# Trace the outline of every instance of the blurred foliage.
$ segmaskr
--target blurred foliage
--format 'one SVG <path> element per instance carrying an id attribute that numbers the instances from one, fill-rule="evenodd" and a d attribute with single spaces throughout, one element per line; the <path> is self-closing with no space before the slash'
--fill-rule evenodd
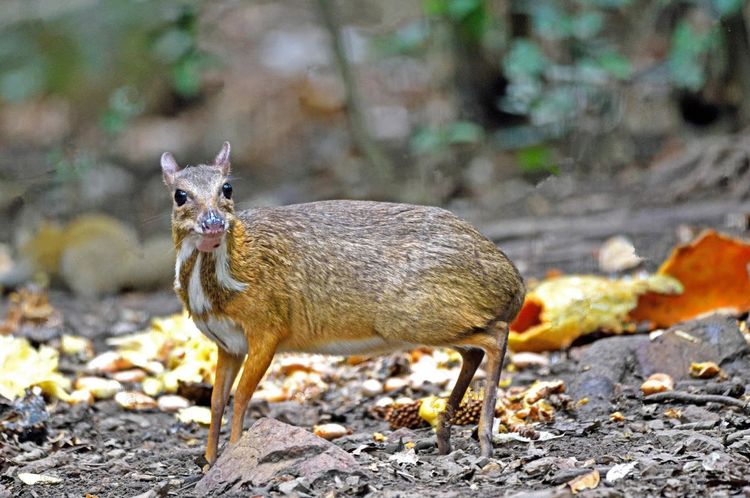
<path id="1" fill-rule="evenodd" d="M 379 48 L 386 54 L 424 55 L 442 34 L 441 30 L 447 26 L 453 39 L 476 44 L 478 57 L 489 59 L 508 83 L 496 103 L 498 111 L 525 118 L 528 124 L 514 125 L 517 131 L 504 131 L 498 140 L 505 146 L 519 148 L 518 161 L 524 171 L 556 171 L 547 147 L 533 147 L 574 131 L 581 116 L 601 116 L 615 110 L 622 84 L 631 83 L 643 75 L 663 66 L 667 85 L 676 90 L 701 91 L 713 76 L 719 75 L 728 67 L 727 42 L 721 27 L 724 20 L 741 12 L 743 0 L 555 0 L 492 2 L 488 0 L 423 0 L 423 10 L 429 22 L 421 20 L 407 25 L 380 41 Z M 412 138 L 412 150 L 420 154 L 440 152 L 452 143 L 449 130 L 455 125 L 448 123 L 443 126 L 419 129 Z M 650 60 L 638 51 L 646 40 L 633 40 L 634 36 L 663 38 L 669 47 L 660 60 Z M 480 141 L 488 134 L 473 130 L 471 143 Z M 524 137 L 516 145 L 506 137 Z"/>
<path id="2" fill-rule="evenodd" d="M 93 8 L 87 4 L 76 3 L 57 9 L 46 17 L 30 7 L 28 15 L 0 29 L 0 102 L 17 102 L 43 95 L 58 95 L 89 104 L 95 112 L 105 109 L 100 121 L 107 132 L 116 133 L 122 130 L 129 120 L 144 110 L 147 104 L 157 105 L 147 101 L 155 88 L 166 87 L 181 98 L 189 98 L 199 94 L 201 71 L 212 61 L 197 45 L 198 0 L 148 0 L 136 2 L 129 0 L 101 0 Z"/>
<path id="3" fill-rule="evenodd" d="M 448 147 L 454 145 L 475 145 L 481 142 L 484 138 L 484 129 L 479 125 L 475 123 L 467 121 L 456 121 L 440 127 L 424 127 L 418 130 L 412 137 L 410 144 L 411 150 L 417 154 L 436 153 L 444 150 Z"/>

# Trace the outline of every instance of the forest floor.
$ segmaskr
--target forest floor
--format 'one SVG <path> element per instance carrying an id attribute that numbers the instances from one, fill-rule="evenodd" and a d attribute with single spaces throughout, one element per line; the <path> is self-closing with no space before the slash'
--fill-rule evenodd
<path id="1" fill-rule="evenodd" d="M 549 437 L 531 441 L 511 437 L 495 444 L 493 459 L 481 458 L 472 425 L 453 427 L 453 454 L 438 456 L 431 427 L 393 430 L 371 411 L 377 397 L 362 392 L 362 381 L 372 377 L 384 382 L 396 372 L 408 376 L 410 366 L 403 353 L 375 359 L 353 366 L 338 357 L 330 359 L 332 369 L 324 378 L 329 387 L 311 400 L 278 402 L 252 401 L 244 427 L 266 416 L 309 430 L 318 423 L 337 422 L 352 431 L 332 443 L 352 456 L 358 468 L 312 481 L 294 475 L 277 477 L 264 485 L 228 482 L 209 489 L 209 494 L 235 496 L 503 496 L 554 497 L 571 495 L 571 480 L 597 471 L 600 481 L 594 489 L 579 491 L 580 496 L 750 496 L 750 419 L 742 397 L 750 385 L 750 354 L 736 317 L 714 317 L 684 323 L 664 334 L 668 347 L 645 334 L 595 338 L 548 356 L 548 363 L 504 373 L 513 386 L 528 386 L 537 380 L 563 380 L 572 400 L 590 399 L 573 409 L 558 409 L 553 420 L 536 428 Z M 174 415 L 157 410 L 125 411 L 111 399 L 91 404 L 52 403 L 39 431 L 20 438 L 0 429 L 0 497 L 133 497 L 203 496 L 195 489 L 203 475 L 200 464 L 208 429 L 179 422 Z M 552 267 L 572 272 L 595 270 L 594 247 L 610 234 L 631 235 L 651 270 L 666 256 L 676 240 L 679 226 L 746 229 L 735 224 L 750 212 L 748 203 L 717 199 L 683 206 L 624 209 L 555 218 L 503 221 L 484 228 L 520 265 L 525 274 L 539 276 Z M 91 338 L 98 353 L 107 349 L 105 339 L 144 329 L 152 317 L 178 312 L 181 305 L 171 293 L 127 294 L 87 303 L 57 290 L 50 294 L 50 302 L 63 318 L 55 329 L 37 329 L 31 341 L 42 344 L 66 332 Z M 683 401 L 646 402 L 638 387 L 651 372 L 671 369 L 678 391 L 694 395 Z M 691 344 L 675 344 L 687 336 L 700 345 L 700 357 L 718 362 L 727 376 L 721 380 L 691 380 L 681 366 Z M 418 387 L 404 386 L 389 395 L 416 399 L 441 392 L 442 388 L 428 383 Z M 51 475 L 62 480 L 55 484 L 26 485 L 17 477 L 22 473 Z M 82 364 L 61 363 L 61 371 L 73 375 L 81 371 Z M 0 401 L 0 419 L 14 408 Z M 225 423 L 221 445 L 227 438 Z"/>
<path id="2" fill-rule="evenodd" d="M 713 402 L 701 406 L 686 402 L 643 403 L 637 361 L 628 357 L 628 351 L 650 342 L 644 334 L 603 339 L 551 355 L 549 364 L 525 369 L 512 374 L 512 385 L 526 386 L 539 379 L 563 379 L 575 398 L 590 390 L 591 401 L 585 410 L 558 410 L 554 421 L 536 428 L 554 438 L 529 442 L 511 439 L 495 445 L 493 459 L 480 458 L 471 426 L 453 427 L 454 453 L 439 457 L 432 428 L 390 430 L 387 423 L 371 414 L 373 399 L 361 393 L 361 381 L 373 376 L 385 380 L 395 366 L 409 368 L 401 354 L 351 366 L 337 359 L 337 374 L 330 379 L 330 388 L 312 401 L 252 402 L 245 427 L 264 416 L 308 429 L 319 422 L 336 421 L 353 432 L 333 442 L 354 457 L 360 468 L 355 474 L 309 482 L 303 479 L 282 490 L 284 479 L 227 492 L 229 484 L 215 489 L 215 495 L 246 496 L 289 495 L 302 496 L 569 496 L 569 481 L 597 469 L 602 483 L 595 489 L 581 492 L 580 496 L 748 496 L 750 489 L 750 419 L 742 408 Z M 24 442 L 7 437 L 0 451 L 0 497 L 37 496 L 63 497 L 200 496 L 193 488 L 203 475 L 198 463 L 208 431 L 203 426 L 181 424 L 173 415 L 154 410 L 126 412 L 111 400 L 96 402 L 93 406 L 58 403 L 50 407 L 46 430 Z M 747 350 L 737 341 L 736 320 L 721 317 L 682 324 L 696 338 L 705 330 L 709 337 L 719 332 L 730 343 L 717 345 L 717 359 L 729 376 L 724 382 L 679 380 L 676 388 L 695 393 L 723 393 L 738 397 L 750 384 Z M 92 335 L 102 326 L 124 330 L 138 327 L 145 316 L 132 313 L 132 306 L 141 302 L 161 303 L 162 309 L 178 306 L 166 295 L 113 298 L 84 312 Z M 23 472 L 51 475 L 63 479 L 59 484 L 27 486 L 16 477 Z M 598 401 L 597 372 L 621 378 Z M 405 387 L 398 393 L 416 398 L 437 392 L 428 384 L 419 389 Z M 53 299 L 53 303 L 64 313 L 81 313 L 80 303 L 68 311 L 72 299 Z M 377 443 L 372 436 L 378 431 L 388 439 Z M 622 413 L 621 420 L 609 417 L 615 411 Z M 588 381 L 581 384 L 581 376 L 588 374 Z"/>

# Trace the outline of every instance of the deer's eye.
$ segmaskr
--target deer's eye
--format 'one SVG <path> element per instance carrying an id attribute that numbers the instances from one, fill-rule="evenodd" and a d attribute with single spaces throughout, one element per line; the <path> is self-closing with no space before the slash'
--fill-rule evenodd
<path id="1" fill-rule="evenodd" d="M 227 183 L 225 183 L 222 187 L 222 191 L 225 198 L 227 199 L 231 199 L 233 191 L 231 184 Z"/>
<path id="2" fill-rule="evenodd" d="M 177 189 L 175 192 L 174 197 L 175 202 L 178 206 L 182 206 L 187 200 L 187 194 L 185 191 Z"/>

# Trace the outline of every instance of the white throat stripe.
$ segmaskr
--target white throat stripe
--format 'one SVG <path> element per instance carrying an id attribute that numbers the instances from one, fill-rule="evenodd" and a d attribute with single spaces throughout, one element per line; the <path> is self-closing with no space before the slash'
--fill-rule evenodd
<path id="1" fill-rule="evenodd" d="M 201 281 L 201 271 L 202 253 L 199 252 L 190 277 L 188 290 L 190 310 L 194 313 L 202 313 L 211 309 L 211 305 L 206 296 Z"/>

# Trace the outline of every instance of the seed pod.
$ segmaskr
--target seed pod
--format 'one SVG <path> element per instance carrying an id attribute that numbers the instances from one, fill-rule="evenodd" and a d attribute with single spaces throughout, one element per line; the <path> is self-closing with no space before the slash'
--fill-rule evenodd
<path id="1" fill-rule="evenodd" d="M 387 409 L 385 418 L 389 423 L 391 429 L 398 429 L 403 427 L 413 429 L 427 425 L 427 424 L 419 415 L 420 406 L 422 402 L 421 399 L 408 404 L 394 405 Z"/>
<path id="2" fill-rule="evenodd" d="M 483 401 L 480 399 L 473 398 L 465 401 L 460 405 L 455 414 L 452 421 L 453 425 L 465 425 L 474 424 L 479 422 Z"/>

